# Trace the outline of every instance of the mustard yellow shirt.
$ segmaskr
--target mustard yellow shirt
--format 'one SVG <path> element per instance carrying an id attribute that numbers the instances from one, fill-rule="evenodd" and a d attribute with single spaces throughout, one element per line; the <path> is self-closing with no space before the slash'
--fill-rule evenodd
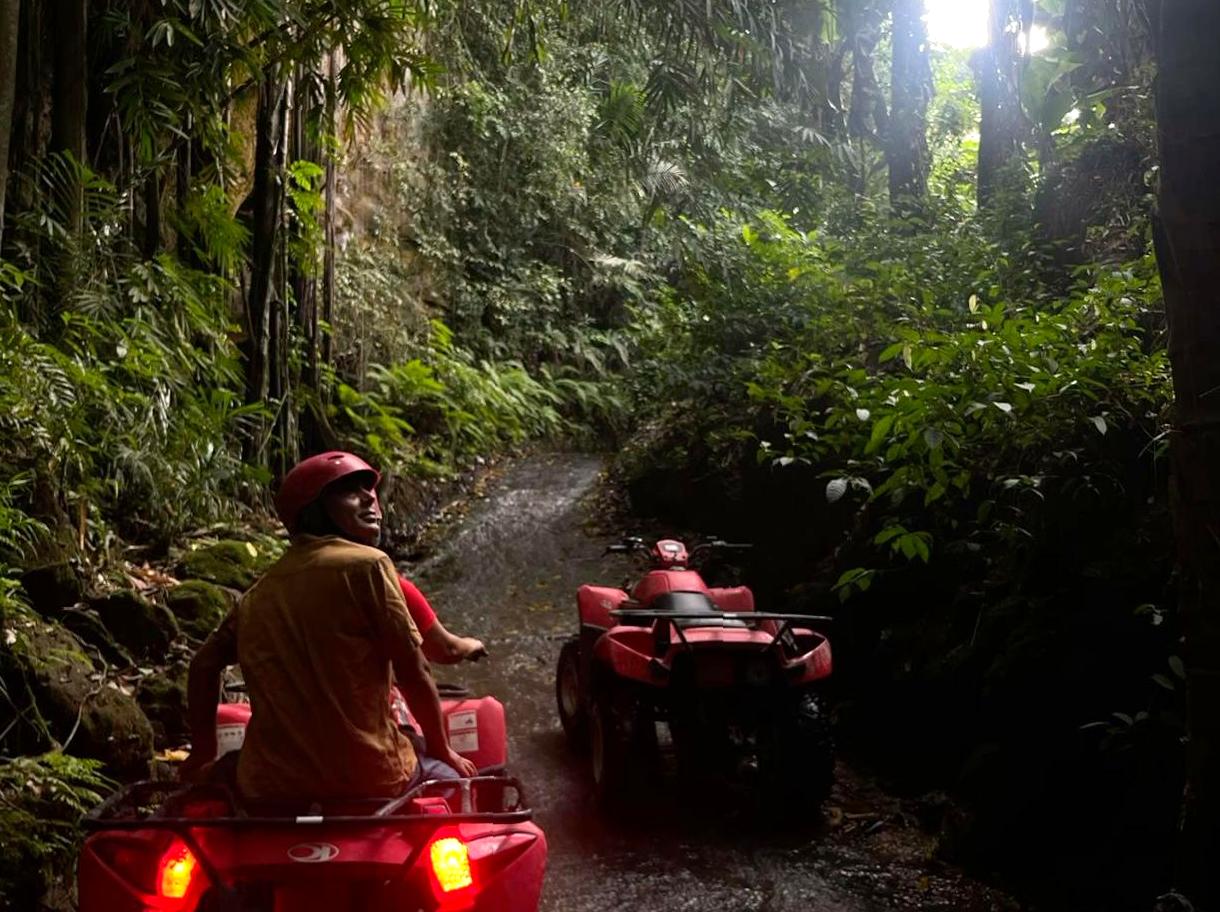
<path id="1" fill-rule="evenodd" d="M 400 733 L 389 710 L 388 695 L 392 679 L 389 644 L 418 648 L 422 638 L 408 612 L 393 563 L 382 551 L 337 537 L 296 536 L 286 552 L 247 593 L 213 635 L 213 645 L 228 662 L 239 661 L 251 700 L 252 715 L 238 763 L 238 788 L 248 798 L 339 798 L 388 796 L 400 793 L 415 772 L 417 759 L 409 741 Z"/>

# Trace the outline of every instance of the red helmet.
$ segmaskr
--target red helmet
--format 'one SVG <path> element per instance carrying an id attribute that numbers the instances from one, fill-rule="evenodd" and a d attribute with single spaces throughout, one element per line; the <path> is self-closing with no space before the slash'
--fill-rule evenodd
<path id="1" fill-rule="evenodd" d="M 374 485 L 380 481 L 380 473 L 360 458 L 350 453 L 339 451 L 330 451 L 307 458 L 292 468 L 284 477 L 275 498 L 275 505 L 278 516 L 291 533 L 302 510 L 319 497 L 326 486 L 342 478 L 357 473 L 367 473 L 372 475 Z"/>

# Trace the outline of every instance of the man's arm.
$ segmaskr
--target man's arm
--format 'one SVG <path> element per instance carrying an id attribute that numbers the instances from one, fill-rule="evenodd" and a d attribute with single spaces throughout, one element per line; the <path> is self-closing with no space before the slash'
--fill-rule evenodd
<path id="1" fill-rule="evenodd" d="M 422 647 L 426 658 L 432 664 L 455 664 L 465 660 L 476 661 L 488 655 L 481 640 L 470 637 L 460 637 L 451 633 L 441 624 L 426 597 L 411 581 L 400 575 L 397 579 L 409 613 L 423 639 Z"/>
<path id="2" fill-rule="evenodd" d="M 370 613 L 378 630 L 379 639 L 392 665 L 398 685 L 423 733 L 429 747 L 430 755 L 447 763 L 465 777 L 478 774 L 475 765 L 450 748 L 434 679 L 421 646 L 421 638 L 408 610 L 394 567 L 387 557 L 370 569 Z"/>
<path id="3" fill-rule="evenodd" d="M 488 654 L 483 642 L 473 637 L 462 637 L 454 635 L 445 628 L 437 618 L 423 635 L 422 651 L 429 662 L 437 664 L 455 664 L 465 661 L 477 661 Z"/>
<path id="4" fill-rule="evenodd" d="M 196 775 L 208 764 L 215 760 L 217 751 L 216 726 L 216 710 L 222 672 L 226 666 L 236 663 L 236 609 L 234 609 L 193 656 L 189 667 L 187 692 L 188 706 L 188 719 L 191 738 L 191 754 L 179 769 L 181 778 L 188 779 Z"/>

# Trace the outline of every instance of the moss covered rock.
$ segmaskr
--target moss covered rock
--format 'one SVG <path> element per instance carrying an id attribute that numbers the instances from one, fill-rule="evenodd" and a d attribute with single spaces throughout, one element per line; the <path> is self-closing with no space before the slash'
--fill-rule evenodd
<path id="1" fill-rule="evenodd" d="M 136 699 L 152 725 L 155 746 L 160 749 L 179 746 L 189 740 L 189 728 L 187 716 L 187 667 L 182 665 L 168 667 L 164 672 L 144 677 L 136 691 Z"/>
<path id="2" fill-rule="evenodd" d="M 277 555 L 269 548 L 254 542 L 231 540 L 225 540 L 190 550 L 184 554 L 179 569 L 180 575 L 188 579 L 202 580 L 224 586 L 241 590 L 248 589 L 263 571 L 275 560 Z"/>
<path id="3" fill-rule="evenodd" d="M 192 636 L 201 639 L 205 638 L 215 629 L 226 614 L 236 603 L 238 595 L 235 591 L 203 580 L 188 580 L 168 591 L 166 598 L 169 609 L 173 614 L 182 630 Z"/>
<path id="4" fill-rule="evenodd" d="M 115 638 L 102 621 L 97 612 L 85 606 L 81 605 L 61 610 L 55 617 L 48 618 L 61 623 L 85 643 L 95 648 L 103 660 L 113 666 L 120 668 L 125 668 L 135 664 L 132 656 Z"/>
<path id="5" fill-rule="evenodd" d="M 133 590 L 120 590 L 90 601 L 89 607 L 96 612 L 102 623 L 116 641 L 140 659 L 154 659 L 164 656 L 172 640 L 179 635 L 179 629 L 174 615 L 165 607 L 152 602 Z"/>
<path id="6" fill-rule="evenodd" d="M 4 681 L 11 701 L 0 713 L 0 725 L 7 727 L 12 722 L 5 745 L 15 753 L 36 753 L 62 743 L 71 755 L 100 759 L 114 776 L 145 776 L 152 750 L 152 727 L 133 697 L 124 692 L 117 682 L 106 680 L 94 665 L 77 637 L 61 625 L 28 614 L 6 617 L 4 635 L 9 648 L 0 651 L 0 676 Z"/>
<path id="7" fill-rule="evenodd" d="M 50 563 L 28 569 L 21 574 L 20 581 L 25 594 L 33 608 L 44 616 L 51 617 L 62 608 L 74 605 L 85 599 L 84 583 L 72 562 L 65 560 Z"/>

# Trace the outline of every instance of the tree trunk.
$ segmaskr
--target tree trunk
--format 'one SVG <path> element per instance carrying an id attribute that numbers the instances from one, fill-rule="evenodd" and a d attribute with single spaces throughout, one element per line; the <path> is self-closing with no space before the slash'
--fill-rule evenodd
<path id="1" fill-rule="evenodd" d="M 1014 167 L 1021 149 L 1024 126 L 1019 94 L 1021 59 L 1019 38 L 1025 27 L 1021 0 L 991 0 L 989 19 L 989 45 L 978 54 L 981 117 L 978 162 L 978 201 L 980 208 L 986 208 L 1001 187 L 1005 176 Z"/>
<path id="2" fill-rule="evenodd" d="M 853 23 L 852 52 L 853 75 L 847 123 L 849 137 L 856 138 L 875 137 L 884 132 L 886 123 L 885 105 L 875 72 L 874 53 L 880 38 L 881 22 L 879 13 L 870 6 L 859 11 L 857 20 Z"/>
<path id="3" fill-rule="evenodd" d="M 160 174 L 155 170 L 151 170 L 145 178 L 144 196 L 145 200 L 145 216 L 143 246 L 143 253 L 146 259 L 154 259 L 160 251 L 161 239 L 161 183 Z"/>
<path id="4" fill-rule="evenodd" d="M 891 208 L 899 216 L 914 215 L 922 211 L 930 163 L 927 141 L 927 112 L 932 93 L 932 81 L 926 25 L 924 19 L 924 0 L 895 0 L 893 16 L 892 83 L 887 154 Z"/>
<path id="5" fill-rule="evenodd" d="M 86 122 L 88 89 L 86 59 L 87 37 L 87 0 L 52 0 L 52 40 L 55 72 L 51 120 L 51 151 L 70 154 L 80 165 L 86 164 Z M 66 217 L 70 228 L 75 234 L 80 232 L 83 203 L 82 188 L 77 186 L 67 201 Z"/>
<path id="6" fill-rule="evenodd" d="M 246 303 L 246 360 L 247 401 L 252 403 L 266 401 L 269 389 L 268 363 L 270 338 L 270 302 L 280 231 L 284 150 L 285 83 L 273 74 L 267 76 L 259 86 L 254 173 L 250 280 Z M 250 454 L 261 464 L 265 464 L 265 452 L 260 444 Z"/>
<path id="7" fill-rule="evenodd" d="M 10 141 L 14 125 L 14 111 L 18 42 L 20 23 L 20 0 L 0 0 L 0 250 L 2 248 Z"/>
<path id="8" fill-rule="evenodd" d="M 331 364 L 334 310 L 336 287 L 336 193 L 337 165 L 333 141 L 327 144 L 325 187 L 325 231 L 322 282 L 323 289 L 322 318 L 327 328 L 321 343 L 321 363 Z M 327 129 L 333 136 L 336 132 L 336 102 L 337 90 L 335 54 L 331 52 L 328 61 L 325 120 Z M 321 397 L 319 366 L 314 365 L 314 379 Z M 318 326 L 313 331 L 318 335 Z"/>
<path id="9" fill-rule="evenodd" d="M 1169 347 L 1175 390 L 1174 429 L 1171 446 L 1175 516 L 1187 686 L 1187 780 L 1184 794 L 1179 859 L 1179 884 L 1201 912 L 1220 910 L 1220 718 L 1220 394 L 1220 247 L 1220 186 L 1215 172 L 1220 152 L 1220 6 L 1215 0 L 1175 0 L 1162 5 L 1157 105 L 1161 166 L 1156 242 L 1170 332 Z"/>

